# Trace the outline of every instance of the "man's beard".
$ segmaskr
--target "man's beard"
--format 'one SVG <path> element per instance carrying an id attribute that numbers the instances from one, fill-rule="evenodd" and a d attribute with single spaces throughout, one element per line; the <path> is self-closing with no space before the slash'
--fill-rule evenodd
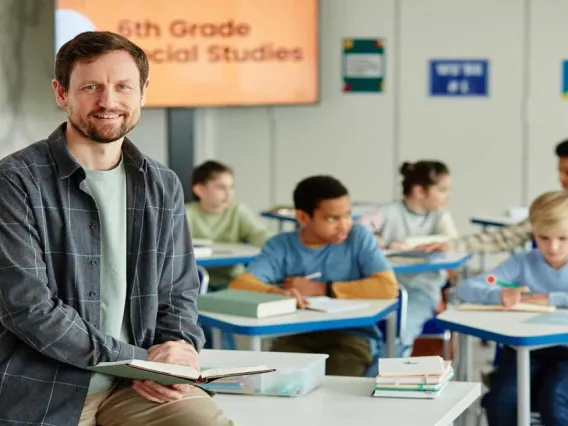
<path id="1" fill-rule="evenodd" d="M 100 132 L 96 125 L 90 122 L 85 122 L 81 125 L 74 121 L 71 116 L 68 116 L 69 122 L 74 129 L 84 137 L 95 142 L 102 143 L 104 144 L 113 142 L 123 137 L 135 127 L 136 123 L 129 123 L 124 116 L 121 124 L 116 129 L 113 125 L 113 131 L 109 133 L 104 131 L 104 123 Z M 104 111 L 97 111 L 99 112 L 92 113 L 89 115 L 109 113 Z M 112 126 L 110 123 L 108 126 Z"/>

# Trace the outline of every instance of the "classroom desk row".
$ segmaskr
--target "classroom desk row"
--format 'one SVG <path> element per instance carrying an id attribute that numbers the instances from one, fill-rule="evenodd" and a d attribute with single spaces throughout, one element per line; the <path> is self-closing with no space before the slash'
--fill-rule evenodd
<path id="1" fill-rule="evenodd" d="M 200 312 L 200 322 L 205 326 L 211 327 L 213 331 L 213 348 L 221 348 L 221 333 L 233 334 L 243 336 L 249 350 L 260 351 L 262 346 L 262 340 L 285 334 L 294 334 L 336 329 L 373 326 L 381 321 L 386 320 L 386 347 L 388 356 L 395 356 L 396 320 L 396 312 L 400 306 L 398 300 L 371 300 L 366 309 L 333 313 L 323 313 L 306 310 L 299 311 L 292 315 L 260 319 L 231 315 Z M 253 260 L 259 250 L 253 247 L 240 244 L 214 244 L 212 256 L 199 258 L 195 261 L 201 266 L 206 267 L 230 266 L 234 264 L 247 263 Z M 454 270 L 459 269 L 467 265 L 471 258 L 470 254 L 448 254 L 436 258 L 429 262 L 401 264 L 393 265 L 394 272 L 398 274 L 423 272 L 437 270 Z"/>
<path id="2" fill-rule="evenodd" d="M 216 394 L 214 398 L 231 419 L 238 425 L 261 426 L 268 424 L 272 426 L 297 426 L 312 425 L 345 426 L 347 418 L 349 424 L 363 425 L 377 423 L 387 425 L 412 426 L 449 426 L 469 407 L 478 399 L 481 393 L 481 387 L 479 383 L 450 382 L 442 394 L 436 399 L 413 400 L 407 399 L 377 398 L 371 397 L 374 386 L 374 378 L 359 378 L 326 376 L 322 384 L 308 394 L 300 397 Z M 207 359 L 214 355 L 217 359 L 225 352 L 229 366 L 232 351 L 214 351 L 203 350 L 200 356 L 202 365 L 207 365 Z M 263 353 L 249 353 L 251 365 L 269 365 L 263 357 Z"/>

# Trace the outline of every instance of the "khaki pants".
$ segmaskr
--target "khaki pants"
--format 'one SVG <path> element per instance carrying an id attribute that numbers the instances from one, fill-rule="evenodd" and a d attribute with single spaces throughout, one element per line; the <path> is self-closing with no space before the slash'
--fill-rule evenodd
<path id="1" fill-rule="evenodd" d="M 220 408 L 207 393 L 196 387 L 191 387 L 182 399 L 166 403 L 160 404 L 149 401 L 142 397 L 130 387 L 120 387 L 109 391 L 88 395 L 80 419 L 79 426 L 182 426 L 234 426 L 233 422 L 227 418 Z"/>
<path id="2" fill-rule="evenodd" d="M 370 344 L 368 339 L 364 337 L 349 334 L 341 331 L 332 330 L 326 331 L 286 336 L 275 339 L 270 351 L 279 352 L 316 353 L 329 354 L 326 364 L 326 375 L 347 376 L 362 376 L 371 363 L 372 359 Z"/>

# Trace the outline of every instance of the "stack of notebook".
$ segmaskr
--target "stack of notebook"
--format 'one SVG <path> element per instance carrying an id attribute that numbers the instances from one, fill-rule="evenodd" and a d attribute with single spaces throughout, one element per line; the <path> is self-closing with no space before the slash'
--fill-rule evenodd
<path id="1" fill-rule="evenodd" d="M 372 396 L 377 397 L 404 398 L 423 398 L 432 399 L 438 397 L 448 383 L 454 377 L 454 372 L 450 361 L 444 361 L 440 356 L 428 356 L 426 357 L 394 358 L 387 358 L 379 359 L 379 373 L 377 377 L 374 392 Z"/>

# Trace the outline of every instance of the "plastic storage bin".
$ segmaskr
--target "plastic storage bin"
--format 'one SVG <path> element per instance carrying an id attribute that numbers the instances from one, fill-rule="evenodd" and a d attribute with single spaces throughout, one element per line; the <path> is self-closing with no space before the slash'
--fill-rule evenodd
<path id="1" fill-rule="evenodd" d="M 305 395 L 320 385 L 325 376 L 325 364 L 328 354 L 300 354 L 269 352 L 230 351 L 204 350 L 199 357 L 203 369 L 214 368 L 224 368 L 263 365 L 278 371 L 270 373 L 221 379 L 201 387 L 219 393 L 271 395 L 293 397 Z"/>

